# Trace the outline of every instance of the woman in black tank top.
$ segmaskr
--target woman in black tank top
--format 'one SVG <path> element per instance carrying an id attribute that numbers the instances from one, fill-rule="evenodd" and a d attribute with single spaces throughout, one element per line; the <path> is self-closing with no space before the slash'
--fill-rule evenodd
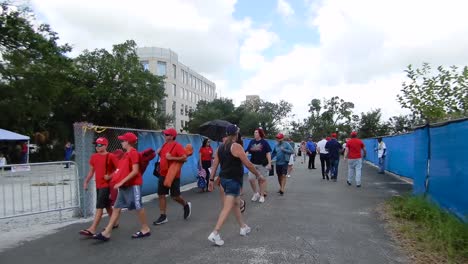
<path id="1" fill-rule="evenodd" d="M 240 227 L 240 235 L 246 236 L 250 231 L 250 227 L 245 224 L 239 207 L 240 203 L 240 189 L 242 184 L 243 174 L 243 165 L 245 165 L 251 172 L 257 176 L 260 175 L 253 165 L 248 159 L 242 146 L 236 142 L 238 137 L 239 129 L 236 125 L 231 125 L 226 128 L 227 137 L 225 142 L 221 145 L 215 153 L 215 157 L 211 171 L 214 173 L 210 176 L 209 191 L 213 191 L 213 184 L 218 165 L 221 165 L 221 169 L 220 173 L 221 183 L 225 193 L 225 197 L 223 203 L 223 208 L 220 213 L 219 218 L 213 231 L 207 239 L 219 246 L 223 245 L 224 243 L 220 236 L 219 231 L 233 208 L 238 223 Z"/>

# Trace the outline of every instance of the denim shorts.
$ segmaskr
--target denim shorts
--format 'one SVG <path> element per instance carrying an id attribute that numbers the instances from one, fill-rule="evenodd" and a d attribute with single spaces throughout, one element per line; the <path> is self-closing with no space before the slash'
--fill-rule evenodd
<path id="1" fill-rule="evenodd" d="M 221 185 L 223 188 L 226 195 L 230 195 L 235 197 L 240 196 L 240 190 L 242 186 L 241 185 L 238 181 L 231 179 L 227 179 L 221 178 Z"/>

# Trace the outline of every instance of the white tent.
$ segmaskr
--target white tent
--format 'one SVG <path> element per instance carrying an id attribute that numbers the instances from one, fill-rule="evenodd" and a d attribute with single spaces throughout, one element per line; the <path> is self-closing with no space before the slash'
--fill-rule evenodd
<path id="1" fill-rule="evenodd" d="M 26 136 L 0 128 L 0 141 L 27 141 L 27 147 L 28 145 L 27 152 L 26 162 L 29 163 L 29 143 L 30 137 L 28 136 Z"/>
<path id="2" fill-rule="evenodd" d="M 26 136 L 13 132 L 3 129 L 0 128 L 0 140 L 17 141 L 29 141 L 30 139 L 30 137 Z"/>

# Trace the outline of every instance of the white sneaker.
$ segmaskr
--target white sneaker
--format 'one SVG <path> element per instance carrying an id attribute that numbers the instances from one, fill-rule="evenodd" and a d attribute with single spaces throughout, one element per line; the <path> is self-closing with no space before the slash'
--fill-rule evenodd
<path id="1" fill-rule="evenodd" d="M 245 236 L 249 233 L 251 232 L 251 228 L 249 226 L 245 225 L 244 227 L 240 228 L 240 234 L 241 236 Z"/>
<path id="2" fill-rule="evenodd" d="M 260 203 L 264 203 L 265 201 L 265 200 L 264 196 L 260 196 L 259 201 Z"/>
<path id="3" fill-rule="evenodd" d="M 260 197 L 259 193 L 255 193 L 252 198 L 251 201 L 255 201 L 254 202 L 258 200 Z"/>
<path id="4" fill-rule="evenodd" d="M 288 178 L 292 177 L 288 174 L 287 177 Z"/>
<path id="5" fill-rule="evenodd" d="M 222 246 L 224 243 L 224 242 L 221 238 L 219 234 L 220 233 L 216 233 L 216 234 L 213 232 L 209 235 L 208 240 L 214 243 L 218 246 Z"/>

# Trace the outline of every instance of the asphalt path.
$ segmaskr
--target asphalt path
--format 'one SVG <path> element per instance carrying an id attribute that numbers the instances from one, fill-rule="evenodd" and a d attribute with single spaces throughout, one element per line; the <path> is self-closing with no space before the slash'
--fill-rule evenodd
<path id="1" fill-rule="evenodd" d="M 104 242 L 83 238 L 78 235 L 79 230 L 88 227 L 89 223 L 72 224 L 44 237 L 29 241 L 0 253 L 0 263 L 29 263 L 40 264 L 63 263 L 69 264 L 80 263 L 256 263 L 407 263 L 407 258 L 396 246 L 384 229 L 384 223 L 380 220 L 376 211 L 377 206 L 390 197 L 410 191 L 413 186 L 393 176 L 377 174 L 377 169 L 368 165 L 363 165 L 363 174 L 362 187 L 348 186 L 346 182 L 346 163 L 341 159 L 338 182 L 322 180 L 319 163 L 316 159 L 316 170 L 308 170 L 306 165 L 297 160 L 293 174 L 288 180 L 284 196 L 277 195 L 278 185 L 276 176 L 268 177 L 268 194 L 265 203 L 251 202 L 252 192 L 245 176 L 243 197 L 247 202 L 247 207 L 244 217 L 252 231 L 246 238 L 239 235 L 239 227 L 232 215 L 220 231 L 225 243 L 222 247 L 213 246 L 207 239 L 214 226 L 221 208 L 220 197 L 218 191 L 211 193 L 199 193 L 196 188 L 185 192 L 181 195 L 192 204 L 192 216 L 187 220 L 183 220 L 183 208 L 173 200 L 168 199 L 168 223 L 158 226 L 152 226 L 152 236 L 141 239 L 129 238 L 140 227 L 134 212 L 123 212 L 119 228 L 114 231 L 110 241 Z M 159 216 L 158 201 L 153 199 L 145 204 L 149 224 Z M 101 223 L 102 227 L 107 221 L 106 217 Z"/>

